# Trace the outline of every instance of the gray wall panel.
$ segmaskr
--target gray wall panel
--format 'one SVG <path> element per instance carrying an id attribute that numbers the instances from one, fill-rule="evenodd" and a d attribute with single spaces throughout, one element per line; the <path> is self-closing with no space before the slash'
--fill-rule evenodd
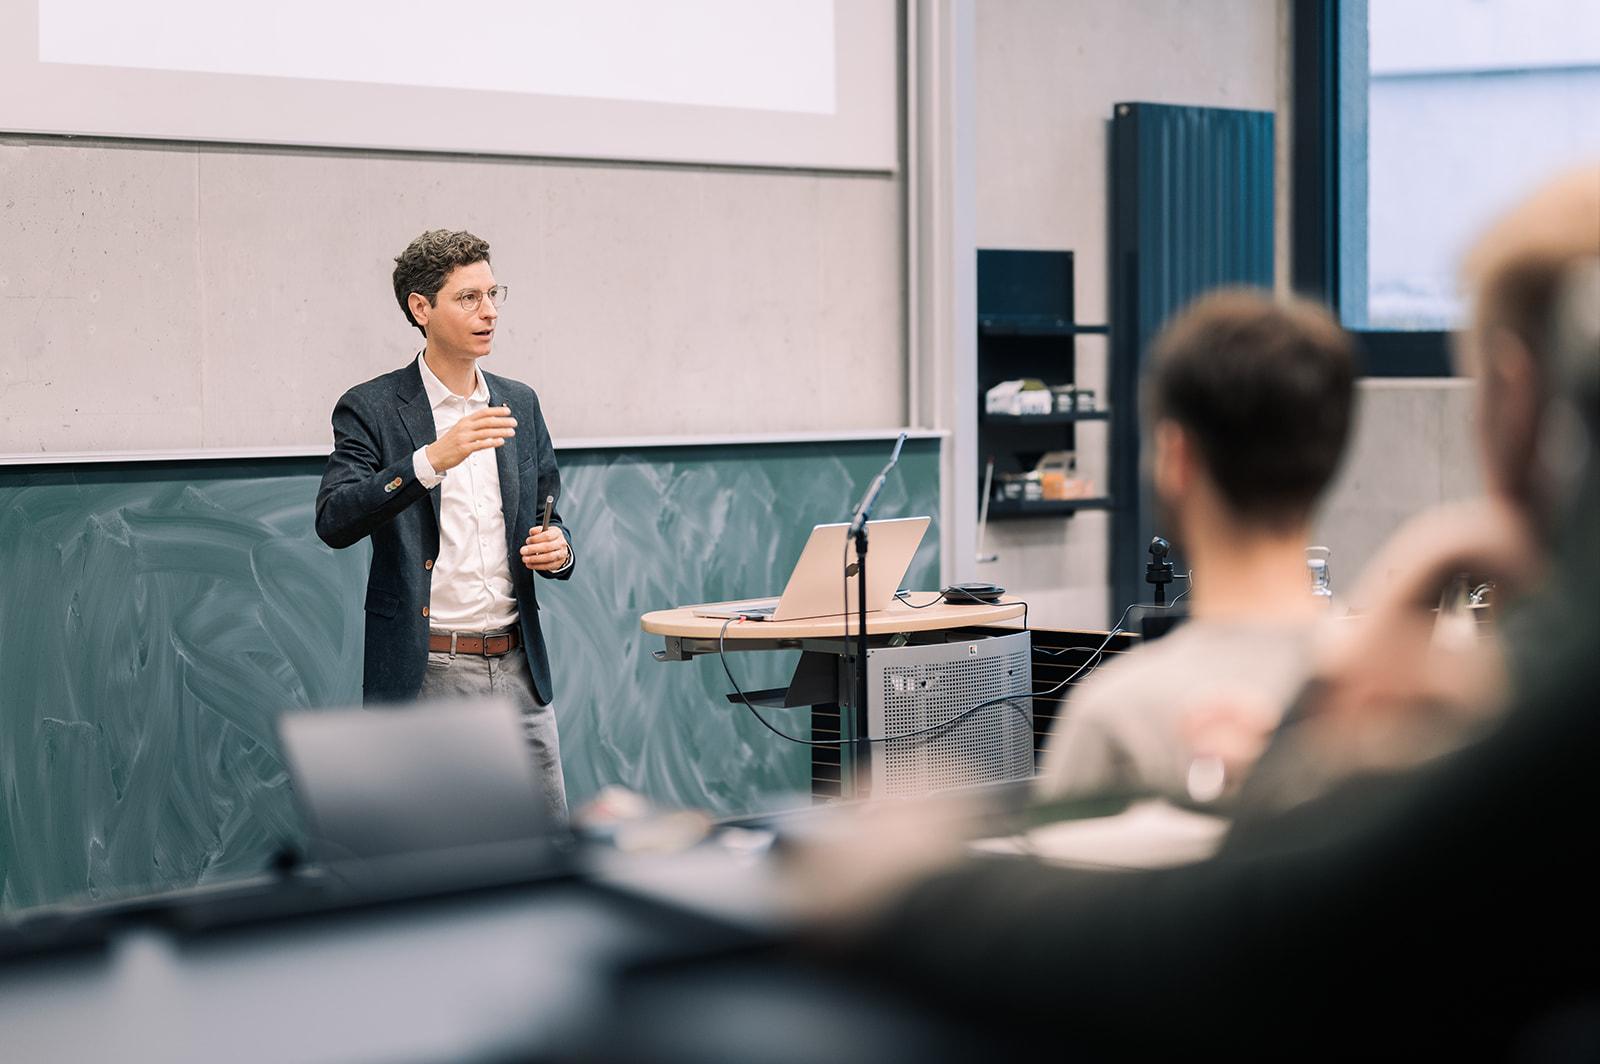
<path id="1" fill-rule="evenodd" d="M 400 365 L 421 343 L 393 301 L 388 279 L 394 254 L 426 226 L 469 227 L 492 241 L 497 276 L 512 287 L 492 361 L 498 371 L 534 383 L 549 402 L 558 438 L 880 428 L 904 423 L 903 273 L 899 178 L 881 175 L 739 170 L 299 150 L 14 140 L 0 143 L 0 273 L 8 328 L 0 329 L 0 375 L 10 416 L 0 426 L 0 453 L 328 445 L 332 403 L 348 385 Z"/>
<path id="2" fill-rule="evenodd" d="M 193 154 L 156 148 L 132 150 L 87 147 L 52 151 L 0 142 L 0 403 L 0 452 L 46 450 L 70 439 L 78 449 L 119 448 L 124 440 L 147 440 L 150 447 L 179 447 L 199 437 L 204 364 L 193 355 L 201 346 L 204 305 L 197 269 L 196 166 Z"/>

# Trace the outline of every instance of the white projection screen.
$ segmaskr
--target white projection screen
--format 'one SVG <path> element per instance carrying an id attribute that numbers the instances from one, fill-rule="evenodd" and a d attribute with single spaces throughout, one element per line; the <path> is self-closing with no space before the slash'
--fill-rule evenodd
<path id="1" fill-rule="evenodd" d="M 514 0 L 455 6 L 431 0 L 263 0 L 240 4 L 203 0 L 0 0 L 0 131 L 191 141 L 877 171 L 897 168 L 898 28 L 895 0 Z"/>

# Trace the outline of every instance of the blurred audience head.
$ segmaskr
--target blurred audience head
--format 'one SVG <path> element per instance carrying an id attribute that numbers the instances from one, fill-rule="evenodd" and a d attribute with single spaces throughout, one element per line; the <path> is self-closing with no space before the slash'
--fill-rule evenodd
<path id="1" fill-rule="evenodd" d="M 1478 428 L 1487 492 L 1479 498 L 1450 502 L 1417 515 L 1403 526 L 1372 561 L 1356 597 L 1369 605 L 1364 624 L 1345 628 L 1325 645 L 1319 666 L 1323 717 L 1346 723 L 1359 713 L 1376 720 L 1376 708 L 1399 709 L 1407 719 L 1421 706 L 1494 712 L 1508 704 L 1512 680 L 1505 654 L 1551 642 L 1551 631 L 1508 633 L 1508 643 L 1479 640 L 1452 648 L 1434 623 L 1433 608 L 1463 574 L 1495 584 L 1497 600 L 1524 597 L 1549 575 L 1553 549 L 1595 533 L 1576 517 L 1584 478 L 1600 475 L 1595 457 L 1600 431 L 1600 166 L 1549 181 L 1496 221 L 1467 256 L 1463 269 L 1471 305 L 1470 321 L 1458 340 L 1458 354 L 1477 378 Z M 1561 572 L 1563 585 L 1580 573 Z M 1402 745 L 1384 736 L 1391 750 Z"/>
<path id="2" fill-rule="evenodd" d="M 1194 503 L 1208 498 L 1239 526 L 1288 533 L 1304 530 L 1314 507 L 1336 472 L 1350 429 L 1356 363 L 1353 342 L 1326 310 L 1303 300 L 1275 301 L 1268 293 L 1243 289 L 1219 291 L 1201 298 L 1174 319 L 1157 339 L 1144 381 L 1142 401 L 1153 446 L 1153 479 L 1159 500 L 1181 526 Z"/>
<path id="3" fill-rule="evenodd" d="M 1488 489 L 1522 509 L 1546 533 L 1561 495 L 1562 469 L 1572 464 L 1570 430 L 1585 414 L 1569 405 L 1586 391 L 1582 374 L 1600 364 L 1600 354 L 1580 332 L 1586 285 L 1595 283 L 1590 263 L 1600 257 L 1600 166 L 1590 166 L 1552 180 L 1494 222 L 1467 256 L 1462 274 L 1474 308 L 1469 325 L 1460 338 L 1458 355 L 1478 381 L 1479 432 Z"/>

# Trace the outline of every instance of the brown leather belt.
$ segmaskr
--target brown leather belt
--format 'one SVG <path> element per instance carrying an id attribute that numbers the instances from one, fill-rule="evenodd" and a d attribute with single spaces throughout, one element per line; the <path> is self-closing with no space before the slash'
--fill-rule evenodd
<path id="1" fill-rule="evenodd" d="M 503 656 L 521 645 L 520 629 L 512 628 L 507 632 L 499 634 L 479 635 L 433 631 L 429 632 L 429 652 L 450 653 L 486 656 Z"/>

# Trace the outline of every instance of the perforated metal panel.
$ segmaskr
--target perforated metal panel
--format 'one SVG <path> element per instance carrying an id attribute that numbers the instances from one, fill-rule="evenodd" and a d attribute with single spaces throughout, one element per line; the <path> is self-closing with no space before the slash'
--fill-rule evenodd
<path id="1" fill-rule="evenodd" d="M 890 797 L 910 795 L 981 783 L 1026 779 L 1033 773 L 1033 754 L 1030 641 L 1027 632 L 1012 635 L 931 646 L 874 649 L 868 652 L 869 726 L 871 736 L 900 735 L 934 727 L 984 703 L 1006 696 L 1017 696 L 980 709 L 956 723 L 915 738 L 873 744 L 870 789 L 874 796 Z"/>

